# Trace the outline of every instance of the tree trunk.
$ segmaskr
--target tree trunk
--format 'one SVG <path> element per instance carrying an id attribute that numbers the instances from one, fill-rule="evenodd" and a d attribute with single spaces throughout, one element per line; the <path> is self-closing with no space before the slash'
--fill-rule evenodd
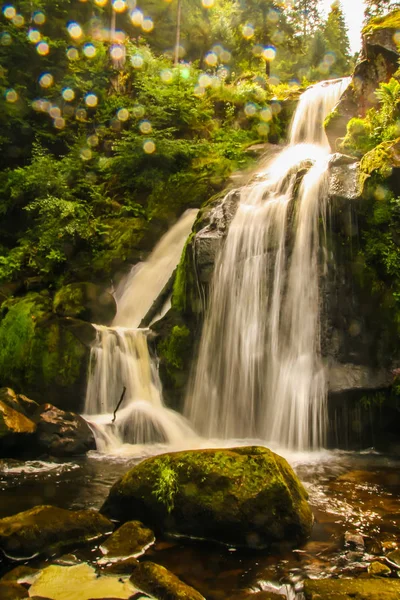
<path id="1" fill-rule="evenodd" d="M 181 20 L 182 4 L 182 0 L 178 0 L 177 11 L 176 39 L 175 52 L 174 64 L 177 65 L 179 62 L 180 39 L 181 29 Z"/>

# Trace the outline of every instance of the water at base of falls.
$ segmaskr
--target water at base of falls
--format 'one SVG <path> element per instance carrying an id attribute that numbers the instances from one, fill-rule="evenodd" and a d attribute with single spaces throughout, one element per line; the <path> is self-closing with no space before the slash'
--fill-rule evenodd
<path id="1" fill-rule="evenodd" d="M 159 242 L 147 261 L 135 267 L 121 283 L 116 292 L 118 310 L 112 327 L 94 325 L 98 334 L 91 351 L 84 415 L 95 433 L 97 449 L 101 451 L 116 451 L 123 444 L 150 444 L 160 443 L 179 444 L 183 438 L 196 437 L 184 417 L 164 406 L 162 399 L 161 385 L 155 361 L 150 356 L 148 345 L 148 329 L 138 327 L 170 278 L 180 258 L 184 244 L 192 227 L 197 211 L 190 210 L 175 224 Z M 118 404 L 125 389 L 121 405 Z"/>
<path id="2" fill-rule="evenodd" d="M 302 95 L 292 123 L 289 147 L 283 150 L 254 181 L 240 190 L 240 203 L 215 267 L 211 288 L 210 299 L 202 334 L 197 365 L 188 389 L 184 414 L 199 433 L 208 438 L 261 438 L 279 446 L 298 450 L 321 447 L 324 443 L 326 424 L 326 389 L 324 369 L 320 354 L 320 321 L 319 276 L 326 214 L 327 176 L 330 149 L 323 127 L 323 120 L 332 109 L 349 83 L 348 79 L 314 85 Z M 299 180 L 299 173 L 305 166 L 308 170 Z"/>

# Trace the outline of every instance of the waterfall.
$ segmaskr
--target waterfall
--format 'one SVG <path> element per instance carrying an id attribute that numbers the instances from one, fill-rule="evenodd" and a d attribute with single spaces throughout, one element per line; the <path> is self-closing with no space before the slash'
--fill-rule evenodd
<path id="1" fill-rule="evenodd" d="M 186 240 L 193 224 L 198 210 L 188 210 L 182 217 L 162 238 L 146 261 L 134 267 L 116 289 L 117 313 L 111 327 L 95 325 L 97 336 L 91 351 L 84 415 L 92 427 L 96 437 L 97 448 L 102 451 L 119 447 L 123 442 L 140 444 L 153 443 L 177 443 L 194 434 L 186 421 L 181 415 L 163 406 L 161 386 L 156 365 L 149 352 L 147 340 L 149 329 L 139 327 L 155 300 L 159 296 L 170 279 L 178 263 Z M 125 392 L 121 405 L 113 416 L 124 388 Z M 162 315 L 168 307 L 168 299 L 161 312 Z"/>
<path id="2" fill-rule="evenodd" d="M 318 83 L 306 91 L 301 98 L 292 122 L 289 144 L 251 183 L 239 190 L 240 202 L 223 248 L 217 259 L 211 285 L 210 298 L 200 343 L 197 365 L 192 375 L 185 402 L 185 415 L 199 434 L 209 438 L 260 438 L 291 449 L 316 448 L 323 445 L 326 421 L 326 388 L 324 368 L 320 354 L 320 308 L 319 275 L 322 265 L 327 192 L 327 169 L 330 157 L 330 147 L 323 128 L 323 120 L 333 108 L 349 83 L 349 79 Z"/>

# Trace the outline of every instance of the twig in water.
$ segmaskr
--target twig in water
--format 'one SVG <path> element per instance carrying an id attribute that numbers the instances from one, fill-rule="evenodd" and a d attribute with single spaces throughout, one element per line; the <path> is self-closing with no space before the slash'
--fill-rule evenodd
<path id="1" fill-rule="evenodd" d="M 116 414 L 124 398 L 126 390 L 126 387 L 124 386 L 120 399 L 115 409 L 113 414 L 113 418 L 111 422 L 114 423 L 116 418 Z"/>

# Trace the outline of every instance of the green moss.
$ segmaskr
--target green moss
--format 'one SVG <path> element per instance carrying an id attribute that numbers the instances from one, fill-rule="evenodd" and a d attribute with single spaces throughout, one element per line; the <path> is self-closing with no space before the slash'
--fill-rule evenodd
<path id="1" fill-rule="evenodd" d="M 138 511 L 137 516 L 146 523 L 164 528 L 171 532 L 211 538 L 228 543 L 232 541 L 245 545 L 249 532 L 255 532 L 255 546 L 264 546 L 284 538 L 299 538 L 309 534 L 312 519 L 306 492 L 285 460 L 267 449 L 250 447 L 246 449 L 218 449 L 171 453 L 146 460 L 126 474 L 113 488 L 103 509 L 107 515 L 125 520 Z"/>
<path id="2" fill-rule="evenodd" d="M 392 159 L 390 150 L 393 145 L 392 141 L 387 142 L 383 142 L 365 154 L 361 160 L 360 165 L 359 178 L 360 176 L 360 185 L 363 186 L 368 178 L 373 174 L 375 174 L 383 178 L 389 177 L 392 173 L 392 167 L 391 165 Z"/>
<path id="3" fill-rule="evenodd" d="M 61 327 L 60 321 L 49 312 L 51 305 L 51 300 L 38 294 L 28 294 L 24 299 L 11 301 L 8 311 L 0 323 L 0 379 L 1 385 L 9 385 L 18 390 L 31 391 L 43 391 L 49 386 L 56 384 L 63 387 L 67 387 L 76 381 L 80 374 L 82 363 L 86 350 L 73 334 Z"/>
<path id="4" fill-rule="evenodd" d="M 362 29 L 362 35 L 371 33 L 376 30 L 385 29 L 400 29 L 400 10 L 396 10 L 386 15 L 381 17 L 377 17 L 370 20 L 368 24 Z"/>
<path id="5" fill-rule="evenodd" d="M 340 117 L 340 113 L 339 113 L 338 109 L 336 109 L 330 112 L 324 121 L 323 127 L 324 125 L 324 129 L 327 129 L 329 125 L 333 122 L 339 117 Z"/>
<path id="6" fill-rule="evenodd" d="M 346 153 L 360 157 L 366 152 L 368 152 L 374 145 L 374 141 L 371 139 L 372 129 L 371 123 L 367 119 L 355 118 L 351 118 L 347 125 L 346 135 L 340 144 L 340 150 Z"/>
<path id="7" fill-rule="evenodd" d="M 179 265 L 178 264 L 172 295 L 172 307 L 182 313 L 185 313 L 190 306 L 190 299 L 193 292 L 193 285 L 195 284 L 193 272 L 194 272 L 193 265 L 192 245 L 195 234 L 193 231 L 189 236 L 186 242 Z"/>
<path id="8" fill-rule="evenodd" d="M 83 288 L 78 285 L 71 284 L 73 285 L 68 285 L 60 289 L 55 296 L 53 305 L 56 312 L 62 308 L 62 313 L 68 316 L 79 316 L 83 309 L 84 295 Z"/>
<path id="9" fill-rule="evenodd" d="M 168 365 L 181 370 L 184 366 L 186 353 L 191 348 L 191 334 L 188 328 L 185 325 L 181 326 L 177 325 L 173 327 L 169 336 L 159 344 L 158 349 L 160 355 Z"/>

